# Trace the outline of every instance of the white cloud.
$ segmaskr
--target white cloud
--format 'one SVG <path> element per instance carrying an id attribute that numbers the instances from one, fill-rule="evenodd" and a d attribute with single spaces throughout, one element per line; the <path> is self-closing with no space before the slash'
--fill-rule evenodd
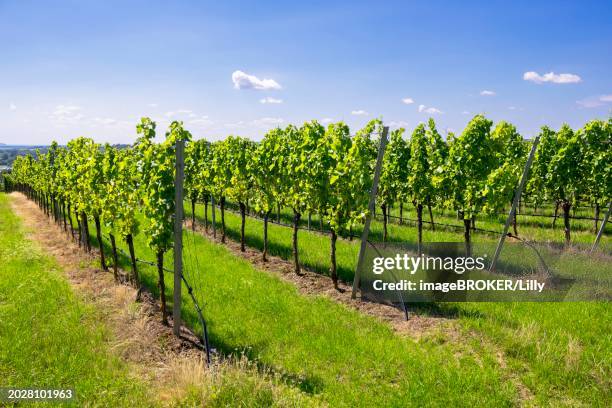
<path id="1" fill-rule="evenodd" d="M 80 113 L 81 107 L 74 105 L 65 105 L 57 105 L 54 110 L 50 115 L 49 113 L 49 118 L 57 125 L 62 125 L 74 124 L 84 118 L 84 115 Z"/>
<path id="2" fill-rule="evenodd" d="M 12 101 L 9 105 L 9 109 L 10 111 L 14 111 L 17 110 L 17 107 Z"/>
<path id="3" fill-rule="evenodd" d="M 439 114 L 443 113 L 443 112 L 436 108 L 432 107 L 426 107 L 425 105 L 421 104 L 418 108 L 418 112 L 430 114 Z"/>
<path id="4" fill-rule="evenodd" d="M 232 79 L 235 89 L 245 89 L 268 90 L 278 90 L 282 89 L 281 85 L 272 79 L 260 79 L 253 75 L 246 74 L 244 71 L 237 70 L 232 73 Z"/>
<path id="5" fill-rule="evenodd" d="M 165 116 L 169 118 L 172 117 L 174 117 L 178 115 L 187 115 L 190 117 L 192 117 L 193 111 L 191 110 L 184 109 L 180 109 L 176 111 L 169 111 L 165 113 Z"/>
<path id="6" fill-rule="evenodd" d="M 327 117 L 322 119 L 321 118 L 321 123 L 324 124 L 328 124 L 334 121 L 332 120 L 334 119 Z"/>
<path id="7" fill-rule="evenodd" d="M 283 100 L 282 99 L 278 99 L 271 97 L 267 97 L 260 99 L 260 103 L 265 104 L 282 104 L 283 102 Z"/>
<path id="8" fill-rule="evenodd" d="M 606 104 L 612 102 L 612 95 L 601 95 L 597 96 L 593 96 L 575 102 L 579 105 L 584 108 L 595 108 Z"/>
<path id="9" fill-rule="evenodd" d="M 213 124 L 213 121 L 209 119 L 209 117 L 205 115 L 200 117 L 194 118 L 198 115 L 193 115 L 194 119 L 188 120 L 188 124 L 201 126 L 205 126 Z"/>
<path id="10" fill-rule="evenodd" d="M 57 105 L 55 109 L 52 113 L 52 115 L 57 116 L 63 116 L 72 115 L 81 110 L 81 107 L 73 105 Z"/>
<path id="11" fill-rule="evenodd" d="M 414 100 L 412 98 L 408 97 L 402 99 L 402 103 L 407 104 L 413 104 L 414 102 Z"/>
<path id="12" fill-rule="evenodd" d="M 104 118 L 94 117 L 93 120 L 94 124 L 98 125 L 97 124 L 106 126 L 113 125 L 117 123 L 116 119 L 110 118 Z"/>
<path id="13" fill-rule="evenodd" d="M 146 106 L 154 108 L 159 106 L 158 105 L 157 103 L 156 103 L 150 103 Z"/>
<path id="14" fill-rule="evenodd" d="M 492 96 L 496 95 L 496 92 L 488 90 L 482 90 L 480 93 L 481 96 Z"/>
<path id="15" fill-rule="evenodd" d="M 409 127 L 409 123 L 405 121 L 401 121 L 392 121 L 388 123 L 389 127 L 394 128 L 405 128 Z"/>
<path id="16" fill-rule="evenodd" d="M 364 110 L 355 110 L 351 111 L 351 114 L 357 116 L 367 116 L 368 114 L 369 113 Z"/>
<path id="17" fill-rule="evenodd" d="M 232 123 L 228 123 L 224 124 L 225 127 L 230 128 L 242 128 L 246 125 L 244 121 L 240 121 L 238 122 Z"/>
<path id="18" fill-rule="evenodd" d="M 462 115 L 468 115 L 471 113 L 468 111 L 462 111 L 462 113 L 461 111 Z"/>
<path id="19" fill-rule="evenodd" d="M 543 75 L 538 74 L 537 72 L 530 71 L 523 74 L 523 80 L 530 81 L 539 84 L 549 82 L 558 84 L 577 83 L 582 81 L 581 77 L 575 74 L 567 73 L 555 74 L 554 72 L 550 72 Z"/>
<path id="20" fill-rule="evenodd" d="M 284 123 L 284 119 L 280 118 L 268 117 L 263 117 L 265 118 L 257 119 L 252 121 L 251 124 L 255 126 L 265 127 L 274 126 L 278 126 Z"/>

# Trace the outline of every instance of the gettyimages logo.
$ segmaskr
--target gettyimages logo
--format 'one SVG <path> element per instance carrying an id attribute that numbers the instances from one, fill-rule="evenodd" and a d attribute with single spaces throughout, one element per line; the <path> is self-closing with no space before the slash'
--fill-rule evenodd
<path id="1" fill-rule="evenodd" d="M 458 274 L 462 274 L 467 271 L 475 270 L 484 270 L 486 266 L 485 263 L 486 254 L 482 257 L 454 257 L 426 256 L 424 253 L 416 257 L 406 254 L 396 254 L 395 257 L 374 257 L 372 272 L 375 274 L 381 274 L 386 270 L 404 270 L 411 274 L 415 274 L 419 269 L 453 271 Z"/>

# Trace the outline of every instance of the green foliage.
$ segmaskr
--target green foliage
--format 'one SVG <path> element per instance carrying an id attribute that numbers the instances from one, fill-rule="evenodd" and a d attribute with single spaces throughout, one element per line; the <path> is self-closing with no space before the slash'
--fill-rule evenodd
<path id="1" fill-rule="evenodd" d="M 253 193 L 255 201 L 255 208 L 259 211 L 266 213 L 271 210 L 275 204 L 283 205 L 285 201 L 287 193 L 287 183 L 284 177 L 286 164 L 289 152 L 288 145 L 286 141 L 285 132 L 279 127 L 268 132 L 263 139 L 254 150 L 249 170 L 254 184 Z"/>
<path id="2" fill-rule="evenodd" d="M 552 157 L 550 162 L 550 166 L 546 180 L 551 193 L 552 198 L 556 200 L 572 202 L 585 188 L 583 177 L 584 171 L 584 166 L 582 150 L 582 142 L 579 133 L 574 132 L 568 125 L 563 125 L 557 134 L 557 138 L 558 148 Z"/>
<path id="3" fill-rule="evenodd" d="M 450 147 L 447 166 L 452 193 L 451 198 L 454 208 L 462 211 L 465 219 L 470 219 L 482 209 L 484 203 L 483 192 L 489 173 L 496 161 L 496 156 L 492 148 L 491 131 L 492 122 L 481 115 L 476 115 L 468 124 L 460 136 L 454 139 Z"/>
<path id="4" fill-rule="evenodd" d="M 396 200 L 402 202 L 408 198 L 408 179 L 410 172 L 410 147 L 403 135 L 405 129 L 401 128 L 391 132 L 390 139 L 385 152 L 382 166 L 377 195 L 379 204 L 393 205 Z"/>
<path id="5" fill-rule="evenodd" d="M 612 198 L 612 118 L 607 121 L 595 120 L 589 122 L 579 131 L 583 149 L 583 173 L 585 180 L 586 188 L 589 200 L 594 204 L 605 206 Z"/>
<path id="6" fill-rule="evenodd" d="M 171 248 L 173 240 L 173 217 L 175 210 L 175 188 L 174 184 L 175 172 L 175 147 L 178 140 L 185 142 L 191 140 L 191 134 L 183 128 L 182 123 L 177 121 L 172 122 L 166 134 L 166 140 L 158 145 L 152 142 L 155 136 L 155 123 L 144 118 L 138 129 L 142 136 L 134 147 L 142 161 L 139 167 L 147 171 L 142 174 L 141 195 L 142 193 L 143 212 L 147 220 L 145 227 L 149 246 L 157 252 L 164 252 Z"/>
<path id="7" fill-rule="evenodd" d="M 527 188 L 528 193 L 532 200 L 537 204 L 542 203 L 551 199 L 551 185 L 549 181 L 550 165 L 550 160 L 556 153 L 558 149 L 557 136 L 555 132 L 545 125 L 539 134 L 540 138 L 539 144 L 537 148 L 532 166 L 530 172 L 530 177 Z"/>
<path id="8" fill-rule="evenodd" d="M 255 149 L 255 144 L 247 138 L 231 136 L 224 140 L 226 159 L 230 175 L 229 185 L 226 191 L 229 198 L 243 204 L 247 202 L 252 195 L 252 179 L 250 162 Z"/>
<path id="9" fill-rule="evenodd" d="M 425 126 L 421 123 L 414 131 L 409 143 L 410 151 L 409 165 L 410 171 L 408 178 L 409 194 L 412 202 L 416 205 L 424 205 L 434 193 L 432 165 L 432 160 L 429 156 L 428 139 L 427 141 Z"/>
<path id="10" fill-rule="evenodd" d="M 351 228 L 359 223 L 363 222 L 368 212 L 368 204 L 372 187 L 373 175 L 377 154 L 376 142 L 371 138 L 379 121 L 374 119 L 363 130 L 358 132 L 355 136 L 347 140 L 349 135 L 348 128 L 343 123 L 332 125 L 328 128 L 329 139 L 333 147 L 332 160 L 336 164 L 330 168 L 331 172 L 329 180 L 330 190 L 326 213 L 332 227 L 337 231 Z"/>
<path id="11" fill-rule="evenodd" d="M 512 201 L 526 161 L 527 147 L 523 139 L 514 126 L 506 122 L 501 121 L 496 127 L 492 134 L 492 147 L 495 153 L 496 158 L 494 166 L 488 177 L 483 193 L 485 200 L 485 205 L 484 210 L 490 213 L 494 213 L 500 211 Z"/>
<path id="12" fill-rule="evenodd" d="M 430 118 L 428 122 L 428 126 L 426 131 L 427 147 L 427 154 L 429 161 L 429 166 L 432 173 L 432 185 L 433 193 L 429 198 L 432 204 L 438 204 L 443 205 L 448 198 L 450 191 L 450 184 L 445 172 L 445 166 L 448 159 L 449 150 L 449 146 L 437 130 L 434 119 Z M 449 133 L 448 137 L 450 141 L 454 138 L 453 134 Z"/>

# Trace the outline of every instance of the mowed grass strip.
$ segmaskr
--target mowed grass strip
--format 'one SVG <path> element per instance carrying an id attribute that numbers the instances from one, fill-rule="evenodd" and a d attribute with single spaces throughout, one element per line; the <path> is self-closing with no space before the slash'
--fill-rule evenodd
<path id="1" fill-rule="evenodd" d="M 612 307 L 610 302 L 597 302 L 543 303 L 468 303 L 440 304 L 428 306 L 413 305 L 408 308 L 426 314 L 431 313 L 456 318 L 464 328 L 480 334 L 486 341 L 490 341 L 507 356 L 509 366 L 534 394 L 539 403 L 557 405 L 564 402 L 568 404 L 606 405 L 612 398 L 612 333 Z M 316 272 L 327 274 L 329 266 L 329 237 L 315 232 L 299 231 L 300 260 L 303 264 Z M 588 261 L 569 252 L 558 261 L 558 265 L 576 276 L 610 277 L 610 269 L 604 261 L 595 259 Z M 342 279 L 352 282 L 357 256 L 359 241 L 338 240 L 338 267 Z M 269 224 L 270 253 L 291 260 L 291 228 Z M 247 245 L 262 250 L 263 221 L 248 217 L 245 231 Z M 399 241 L 415 242 L 417 229 L 413 226 L 392 224 L 389 228 L 390 236 Z M 461 241 L 461 235 L 447 230 L 426 231 L 424 239 L 432 242 Z M 240 218 L 237 214 L 227 211 L 225 216 L 228 236 L 232 239 L 239 240 Z M 563 236 L 560 227 L 546 231 L 546 237 Z M 203 222 L 203 205 L 196 205 L 196 217 Z M 381 223 L 373 223 L 373 235 L 380 234 Z M 582 239 L 592 238 L 592 233 L 584 230 L 579 234 Z M 478 235 L 480 242 L 494 239 L 485 235 Z M 478 226 L 491 227 L 483 222 L 477 222 Z M 186 205 L 186 213 L 190 216 L 190 206 Z M 217 209 L 217 223 L 221 217 Z M 447 211 L 447 221 L 452 221 Z M 523 230 L 528 230 L 519 226 L 519 233 Z M 531 226 L 534 231 L 538 230 L 537 226 Z"/>
<path id="2" fill-rule="evenodd" d="M 98 318 L 95 310 L 78 299 L 65 279 L 54 259 L 42 253 L 36 245 L 25 238 L 20 221 L 11 211 L 8 197 L 0 192 L 0 387 L 74 389 L 76 397 L 72 404 L 76 406 L 149 406 L 146 388 L 138 379 L 131 377 L 125 364 L 109 352 L 107 342 L 111 334 Z"/>

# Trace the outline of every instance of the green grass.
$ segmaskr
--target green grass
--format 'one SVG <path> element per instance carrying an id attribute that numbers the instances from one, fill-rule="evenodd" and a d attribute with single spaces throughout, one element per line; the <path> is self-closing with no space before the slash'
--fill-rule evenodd
<path id="1" fill-rule="evenodd" d="M 51 257 L 43 254 L 37 246 L 25 238 L 20 221 L 10 210 L 8 198 L 4 193 L 0 196 L 0 387 L 57 388 L 71 388 L 75 390 L 76 398 L 72 405 L 79 406 L 147 406 L 147 391 L 143 384 L 128 375 L 127 367 L 108 351 L 109 330 L 101 323 L 95 310 L 78 299 L 62 275 L 62 271 Z"/>
<path id="2" fill-rule="evenodd" d="M 417 342 L 396 336 L 388 326 L 326 299 L 301 296 L 293 286 L 257 269 L 222 246 L 196 234 L 184 230 L 186 276 L 194 286 L 199 300 L 203 303 L 213 345 L 226 355 L 245 354 L 264 370 L 272 370 L 289 386 L 331 405 L 384 406 L 457 405 L 518 406 L 518 389 L 510 377 L 516 377 L 529 388 L 537 405 L 552 406 L 607 406 L 611 397 L 612 343 L 609 332 L 612 322 L 610 303 L 479 303 L 411 305 L 411 309 L 423 314 L 441 315 L 456 320 L 464 331 L 455 339 L 434 335 Z M 327 240 L 325 236 L 305 231 L 299 233 L 303 261 L 325 265 Z M 271 226 L 270 236 L 278 251 L 285 251 L 288 227 Z M 260 221 L 248 219 L 247 236 L 250 246 L 257 242 L 261 229 Z M 199 328 L 193 308 L 188 298 L 183 297 L 183 314 L 188 324 Z M 155 291 L 156 275 L 154 268 L 142 265 L 140 269 L 145 284 Z M 138 257 L 154 260 L 142 234 L 135 238 Z M 232 238 L 237 236 L 239 216 L 227 213 L 228 232 Z M 339 243 L 354 252 L 357 243 L 343 240 Z M 167 297 L 171 299 L 172 287 L 171 276 L 167 275 Z M 354 258 L 344 253 L 342 262 L 353 264 Z M 505 369 L 498 360 L 499 351 L 505 355 Z M 170 252 L 166 258 L 167 267 L 172 267 L 172 257 Z"/>
<path id="3" fill-rule="evenodd" d="M 450 343 L 439 337 L 418 343 L 395 335 L 389 326 L 322 297 L 306 297 L 299 294 L 294 286 L 255 268 L 247 261 L 235 256 L 223 246 L 184 231 L 186 275 L 195 286 L 198 298 L 203 303 L 213 345 L 225 355 L 245 355 L 256 362 L 262 370 L 272 370 L 287 384 L 332 406 L 413 406 L 442 405 L 465 406 L 473 405 L 510 406 L 516 402 L 517 390 L 504 379 L 504 374 L 492 354 L 487 354 L 472 340 L 462 344 Z M 154 268 L 142 265 L 140 272 L 146 285 L 154 289 L 157 277 Z M 184 318 L 192 326 L 199 327 L 190 301 L 184 296 L 183 305 Z M 143 235 L 136 237 L 136 251 L 139 257 L 149 259 L 154 255 L 145 245 Z M 199 258 L 200 271 L 194 273 L 196 251 Z M 172 282 L 168 282 L 168 299 L 172 291 Z"/>
<path id="4" fill-rule="evenodd" d="M 481 303 L 442 304 L 429 307 L 413 305 L 413 309 L 426 314 L 431 312 L 457 318 L 463 327 L 475 331 L 492 342 L 509 356 L 511 367 L 533 392 L 538 402 L 546 405 L 571 404 L 580 402 L 591 405 L 603 405 L 611 399 L 609 378 L 612 374 L 612 339 L 609 329 L 612 325 L 612 309 L 609 303 L 574 302 L 576 303 Z M 302 263 L 314 271 L 327 273 L 329 240 L 327 236 L 307 231 L 299 231 L 300 256 Z M 354 274 L 358 241 L 339 240 L 338 245 L 338 263 L 342 278 L 350 282 Z M 576 276 L 588 274 L 609 277 L 609 263 L 579 261 L 577 256 L 569 254 L 558 263 L 565 264 Z M 291 259 L 291 228 L 270 224 L 270 252 L 286 259 Z M 249 246 L 261 249 L 262 222 L 249 217 L 246 224 L 246 239 Z M 416 234 L 415 227 L 394 225 L 388 226 L 393 240 L 414 242 Z M 424 239 L 434 241 L 460 241 L 462 236 L 447 230 L 426 231 Z M 239 240 L 239 216 L 227 211 L 226 218 L 228 237 Z M 587 227 L 580 235 L 586 242 L 593 237 Z M 479 242 L 494 242 L 495 238 L 479 235 Z M 522 226 L 519 231 L 528 234 L 532 229 L 537 230 L 537 226 L 528 227 Z M 199 219 L 203 219 L 203 206 L 197 206 L 196 213 Z M 373 226 L 374 235 L 379 234 L 381 225 L 377 222 Z M 552 240 L 552 233 L 561 233 L 561 229 L 545 232 Z M 477 226 L 486 228 L 491 225 L 484 221 Z M 579 271 L 580 265 L 594 269 Z"/>

